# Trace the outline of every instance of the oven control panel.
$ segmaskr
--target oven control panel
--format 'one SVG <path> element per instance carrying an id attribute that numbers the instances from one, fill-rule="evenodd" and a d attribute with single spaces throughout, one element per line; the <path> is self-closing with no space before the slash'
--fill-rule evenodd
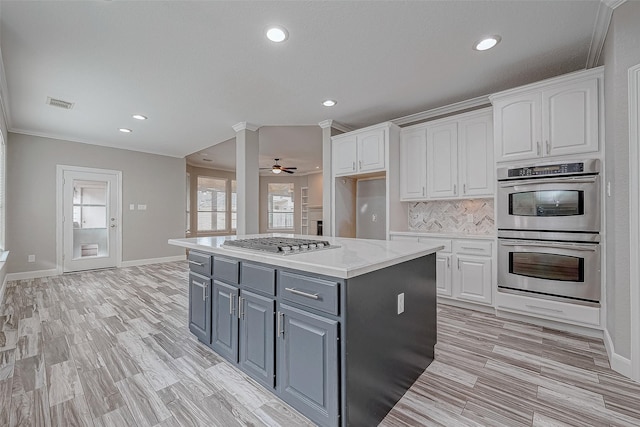
<path id="1" fill-rule="evenodd" d="M 536 166 L 516 168 L 508 170 L 508 177 L 512 178 L 533 176 L 554 175 L 580 173 L 584 173 L 584 163 L 580 162 L 578 163 L 564 163 L 560 164 Z"/>

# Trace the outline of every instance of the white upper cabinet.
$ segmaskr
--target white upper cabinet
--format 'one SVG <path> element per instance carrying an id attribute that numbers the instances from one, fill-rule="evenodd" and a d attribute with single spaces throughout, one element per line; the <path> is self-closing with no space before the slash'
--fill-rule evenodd
<path id="1" fill-rule="evenodd" d="M 599 121 L 600 117 L 602 69 L 595 69 L 564 76 L 524 87 L 503 92 L 490 97 L 494 107 L 495 148 L 498 162 L 514 161 L 595 152 L 599 151 Z"/>
<path id="2" fill-rule="evenodd" d="M 480 197 L 492 196 L 494 191 L 494 156 L 493 121 L 491 108 L 476 111 L 404 128 L 401 131 L 400 160 L 400 196 L 403 201 Z"/>
<path id="3" fill-rule="evenodd" d="M 426 171 L 427 148 L 426 131 L 425 127 L 413 130 L 401 131 L 400 150 L 400 195 L 401 199 L 422 199 L 426 197 L 427 172 Z"/>
<path id="4" fill-rule="evenodd" d="M 429 198 L 449 198 L 457 196 L 458 188 L 458 139 L 457 122 L 454 121 L 431 126 L 427 128 L 427 193 Z"/>
<path id="5" fill-rule="evenodd" d="M 543 117 L 543 130 L 545 155 L 569 155 L 581 153 L 598 151 L 598 80 L 594 78 L 588 80 L 560 86 L 543 91 L 542 95 Z"/>
<path id="6" fill-rule="evenodd" d="M 492 195 L 494 191 L 495 180 L 493 151 L 494 143 L 492 117 L 491 111 L 463 119 L 458 122 L 458 135 L 459 174 L 462 197 Z"/>
<path id="7" fill-rule="evenodd" d="M 337 140 L 334 140 L 332 148 L 332 162 L 334 175 L 346 175 L 356 173 L 357 151 L 357 139 L 355 135 L 350 136 L 344 137 Z"/>
<path id="8" fill-rule="evenodd" d="M 355 131 L 345 134 L 336 136 L 332 138 L 332 156 L 333 176 L 352 175 L 381 171 L 386 171 L 387 154 L 386 147 L 389 131 L 389 124 L 381 126 L 377 126 L 373 129 L 369 128 L 359 131 Z"/>

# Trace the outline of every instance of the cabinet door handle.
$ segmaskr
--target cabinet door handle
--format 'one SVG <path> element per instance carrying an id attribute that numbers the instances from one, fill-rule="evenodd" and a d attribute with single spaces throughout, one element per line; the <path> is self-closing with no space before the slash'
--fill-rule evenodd
<path id="1" fill-rule="evenodd" d="M 550 144 L 548 140 L 546 142 L 546 153 L 549 154 L 550 154 Z"/>
<path id="2" fill-rule="evenodd" d="M 450 259 L 452 258 L 448 257 L 447 258 L 447 267 L 450 267 Z"/>
<path id="3" fill-rule="evenodd" d="M 457 184 L 454 184 L 453 187 L 453 192 L 455 196 L 457 193 Z"/>
<path id="4" fill-rule="evenodd" d="M 537 155 L 540 156 L 541 154 L 541 144 L 539 141 L 535 144 L 537 144 Z"/>
<path id="5" fill-rule="evenodd" d="M 292 288 L 286 288 L 284 289 L 294 294 L 309 298 L 316 300 L 320 299 L 319 298 L 318 293 L 312 294 L 297 290 L 298 289 Z"/>
<path id="6" fill-rule="evenodd" d="M 201 267 L 205 265 L 202 263 L 197 262 L 192 260 L 188 260 L 189 265 L 190 264 L 193 264 Z"/>
<path id="7" fill-rule="evenodd" d="M 277 326 L 276 331 L 277 335 L 276 336 L 277 338 L 281 336 L 281 334 L 284 339 L 284 313 L 283 313 L 279 311 L 277 313 Z"/>
<path id="8" fill-rule="evenodd" d="M 362 162 L 360 159 L 359 164 L 359 169 L 362 169 Z"/>
<path id="9" fill-rule="evenodd" d="M 240 319 L 244 319 L 244 300 L 240 295 L 238 298 L 238 309 L 239 313 L 238 316 Z"/>
<path id="10" fill-rule="evenodd" d="M 467 183 L 463 184 L 463 194 L 466 194 L 466 184 Z"/>
<path id="11" fill-rule="evenodd" d="M 460 260 L 458 257 L 457 262 L 457 267 L 459 271 L 460 269 Z"/>
<path id="12" fill-rule="evenodd" d="M 422 190 L 422 196 L 425 196 L 425 188 L 423 185 Z"/>
<path id="13" fill-rule="evenodd" d="M 355 162 L 356 161 L 352 162 L 352 170 L 355 171 Z"/>

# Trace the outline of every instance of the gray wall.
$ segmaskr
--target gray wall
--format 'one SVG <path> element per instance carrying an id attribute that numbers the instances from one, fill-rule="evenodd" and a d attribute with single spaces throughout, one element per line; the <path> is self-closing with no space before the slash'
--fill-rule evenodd
<path id="1" fill-rule="evenodd" d="M 615 10 L 604 46 L 605 84 L 605 139 L 606 173 L 605 182 L 611 182 L 612 194 L 606 201 L 606 237 L 607 329 L 612 339 L 616 353 L 625 358 L 630 358 L 630 274 L 629 205 L 628 201 L 629 189 L 629 131 L 628 108 L 628 69 L 640 61 L 640 2 L 634 1 L 625 3 Z"/>
<path id="2" fill-rule="evenodd" d="M 56 268 L 56 164 L 122 170 L 123 205 L 122 232 L 122 260 L 127 261 L 183 255 L 184 249 L 167 245 L 167 239 L 185 237 L 185 160 L 177 158 L 19 134 L 9 133 L 7 165 L 7 247 L 11 252 L 8 262 L 8 272 L 12 273 L 52 269 Z M 147 204 L 147 211 L 129 210 L 129 204 Z M 36 263 L 27 263 L 28 254 L 36 254 Z"/>

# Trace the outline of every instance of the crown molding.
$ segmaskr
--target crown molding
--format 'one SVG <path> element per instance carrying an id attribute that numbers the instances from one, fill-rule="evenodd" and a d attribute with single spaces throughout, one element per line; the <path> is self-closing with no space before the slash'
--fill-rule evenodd
<path id="1" fill-rule="evenodd" d="M 595 21 L 589 50 L 586 65 L 586 69 L 596 67 L 600 59 L 612 17 L 614 9 L 618 7 L 627 0 L 602 0 L 599 4 L 598 10 Z"/>
<path id="2" fill-rule="evenodd" d="M 488 95 L 486 95 L 440 107 L 425 111 L 405 116 L 391 120 L 391 122 L 399 126 L 401 126 L 448 114 L 455 113 L 464 110 L 489 105 L 490 101 Z"/>
<path id="3" fill-rule="evenodd" d="M 342 124 L 334 120 L 325 120 L 318 123 L 319 126 L 324 129 L 327 128 L 333 128 L 345 133 L 353 130 L 354 129 L 350 127 Z"/>
<path id="4" fill-rule="evenodd" d="M 255 131 L 259 129 L 261 127 L 260 126 L 246 122 L 240 122 L 232 126 L 235 132 L 239 132 L 243 130 Z"/>

